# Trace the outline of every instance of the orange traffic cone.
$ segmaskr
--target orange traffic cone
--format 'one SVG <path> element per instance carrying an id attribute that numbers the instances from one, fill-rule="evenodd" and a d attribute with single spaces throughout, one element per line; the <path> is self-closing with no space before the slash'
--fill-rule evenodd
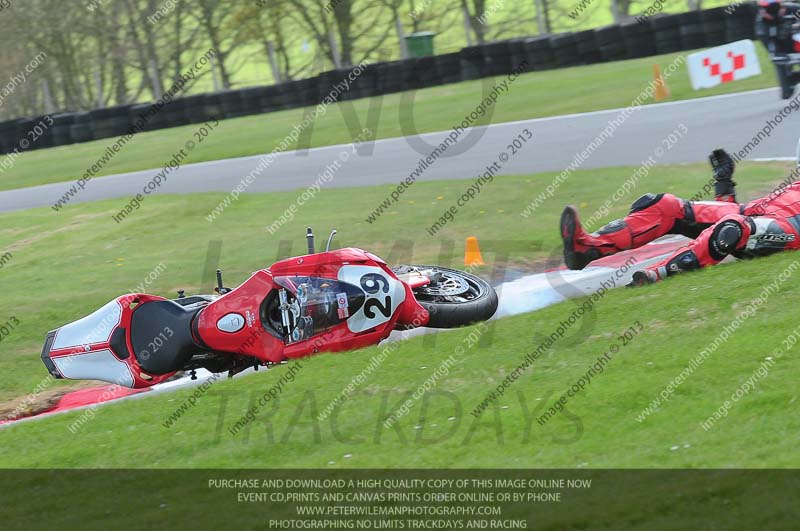
<path id="1" fill-rule="evenodd" d="M 661 101 L 668 98 L 670 96 L 670 92 L 663 78 L 660 68 L 658 64 L 653 64 L 653 70 L 655 85 L 655 92 L 654 96 L 656 101 Z"/>
<path id="2" fill-rule="evenodd" d="M 464 261 L 465 266 L 485 265 L 479 247 L 478 241 L 476 237 L 468 237 L 466 240 L 466 247 Z"/>

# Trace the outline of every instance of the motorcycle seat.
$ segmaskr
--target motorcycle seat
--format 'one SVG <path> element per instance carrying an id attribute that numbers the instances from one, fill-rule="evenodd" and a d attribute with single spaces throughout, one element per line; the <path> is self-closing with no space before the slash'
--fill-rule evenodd
<path id="1" fill-rule="evenodd" d="M 194 341 L 192 334 L 192 322 L 199 309 L 187 309 L 172 301 L 147 301 L 134 309 L 131 325 L 131 342 L 136 359 L 142 369 L 156 376 L 182 370 L 195 353 L 204 349 Z"/>

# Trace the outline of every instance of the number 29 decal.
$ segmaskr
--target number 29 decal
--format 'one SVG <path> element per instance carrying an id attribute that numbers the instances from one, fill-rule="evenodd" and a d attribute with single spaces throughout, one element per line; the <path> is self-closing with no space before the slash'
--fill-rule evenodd
<path id="1" fill-rule="evenodd" d="M 390 285 L 388 279 L 384 274 L 372 273 L 367 273 L 361 277 L 360 284 L 365 293 L 374 297 L 367 297 L 364 307 L 364 313 L 367 318 L 372 319 L 376 318 L 375 309 L 388 319 L 392 316 L 392 296 L 387 294 L 390 290 Z M 383 296 L 383 301 L 379 298 Z"/>
<path id="2" fill-rule="evenodd" d="M 405 299 L 406 293 L 402 283 L 391 277 L 380 268 L 369 266 L 357 266 L 345 265 L 338 271 L 338 280 L 360 287 L 365 295 L 365 304 L 347 320 L 348 328 L 353 332 L 359 332 L 364 331 L 389 321 L 398 307 Z"/>

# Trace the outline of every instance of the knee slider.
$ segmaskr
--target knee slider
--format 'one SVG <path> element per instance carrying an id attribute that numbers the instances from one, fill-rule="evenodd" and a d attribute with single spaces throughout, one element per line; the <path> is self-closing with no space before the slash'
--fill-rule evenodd
<path id="1" fill-rule="evenodd" d="M 623 219 L 617 219 L 608 223 L 602 227 L 597 231 L 597 234 L 609 234 L 621 231 L 628 226 Z"/>
<path id="2" fill-rule="evenodd" d="M 631 206 L 630 213 L 638 212 L 647 208 L 655 204 L 661 200 L 664 194 L 658 194 L 646 193 L 634 202 Z"/>
<path id="3" fill-rule="evenodd" d="M 712 258 L 718 261 L 721 260 L 735 250 L 743 234 L 743 230 L 740 224 L 735 221 L 729 220 L 721 223 L 714 229 L 712 236 L 709 242 L 709 251 Z"/>

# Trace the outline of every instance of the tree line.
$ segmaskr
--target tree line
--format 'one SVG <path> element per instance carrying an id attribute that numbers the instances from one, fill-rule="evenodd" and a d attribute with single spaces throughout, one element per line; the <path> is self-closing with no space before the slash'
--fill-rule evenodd
<path id="1" fill-rule="evenodd" d="M 187 84 L 185 91 L 224 90 L 254 83 L 253 64 L 259 65 L 255 83 L 267 84 L 306 77 L 334 68 L 345 68 L 363 61 L 395 60 L 408 56 L 404 38 L 412 32 L 429 31 L 439 34 L 438 41 L 455 48 L 507 38 L 591 27 L 594 20 L 609 22 L 629 18 L 637 5 L 646 10 L 651 0 L 584 0 L 580 18 L 573 15 L 580 0 L 70 0 L 8 0 L 0 12 L 0 68 L 4 74 L 0 86 L 43 51 L 47 62 L 26 78 L 25 86 L 0 105 L 0 119 L 66 110 L 75 111 L 158 99 L 210 47 L 216 52 L 208 69 Z M 668 0 L 684 9 L 700 9 L 702 0 Z"/>

